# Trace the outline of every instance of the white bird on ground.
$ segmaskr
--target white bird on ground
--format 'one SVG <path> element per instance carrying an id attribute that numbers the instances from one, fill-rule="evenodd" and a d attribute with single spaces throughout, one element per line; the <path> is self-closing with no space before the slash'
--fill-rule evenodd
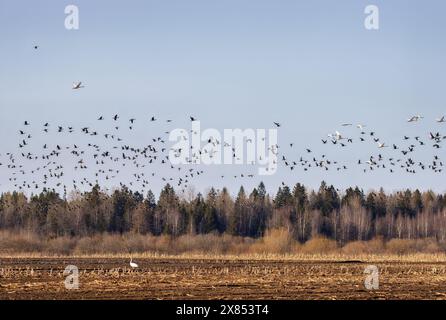
<path id="1" fill-rule="evenodd" d="M 415 115 L 417 116 L 412 116 L 411 118 L 406 121 L 408 122 L 416 122 L 424 117 L 420 116 L 421 115 Z"/>
<path id="2" fill-rule="evenodd" d="M 439 123 L 441 123 L 446 122 L 445 116 L 440 117 L 442 118 L 437 119 L 435 120 Z"/>
<path id="3" fill-rule="evenodd" d="M 139 267 L 138 264 L 137 264 L 131 260 L 133 259 L 131 257 L 130 264 L 131 268 L 133 268 L 134 269 Z"/>
<path id="4" fill-rule="evenodd" d="M 84 88 L 84 86 L 82 86 L 82 82 L 77 82 L 79 83 L 74 83 L 72 89 L 75 90 L 82 88 Z"/>

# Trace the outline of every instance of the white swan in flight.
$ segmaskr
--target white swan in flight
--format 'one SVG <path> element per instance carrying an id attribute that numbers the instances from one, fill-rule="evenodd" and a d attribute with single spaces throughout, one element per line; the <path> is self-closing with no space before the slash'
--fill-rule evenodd
<path id="1" fill-rule="evenodd" d="M 82 82 L 76 82 L 78 83 L 73 83 L 73 85 L 72 89 L 75 90 L 82 88 L 84 88 L 84 85 L 83 87 Z"/>
<path id="2" fill-rule="evenodd" d="M 378 148 L 382 148 L 389 147 L 385 145 L 385 143 L 378 143 Z"/>
<path id="3" fill-rule="evenodd" d="M 346 139 L 337 131 L 335 131 L 335 134 L 328 134 L 328 137 L 332 138 L 336 140 L 341 140 Z"/>
<path id="4" fill-rule="evenodd" d="M 417 116 L 412 116 L 411 118 L 406 121 L 408 122 L 416 122 L 424 117 L 420 116 L 421 115 L 415 115 Z"/>

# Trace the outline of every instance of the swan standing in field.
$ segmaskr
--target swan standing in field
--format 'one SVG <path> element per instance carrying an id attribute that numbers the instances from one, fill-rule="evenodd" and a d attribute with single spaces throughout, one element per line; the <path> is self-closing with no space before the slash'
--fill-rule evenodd
<path id="1" fill-rule="evenodd" d="M 138 268 L 139 267 L 138 264 L 137 264 L 131 260 L 133 259 L 131 257 L 130 264 L 131 268 L 134 269 Z"/>

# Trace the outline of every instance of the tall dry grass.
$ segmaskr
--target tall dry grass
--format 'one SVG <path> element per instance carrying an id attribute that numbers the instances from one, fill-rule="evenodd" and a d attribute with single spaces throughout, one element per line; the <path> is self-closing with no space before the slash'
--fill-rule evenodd
<path id="1" fill-rule="evenodd" d="M 334 240 L 321 237 L 316 237 L 302 244 L 293 239 L 292 235 L 287 229 L 275 229 L 270 231 L 262 238 L 257 239 L 215 234 L 199 235 L 185 235 L 175 238 L 167 236 L 158 236 L 134 234 L 114 235 L 110 234 L 96 235 L 91 237 L 75 238 L 63 237 L 48 239 L 43 239 L 32 233 L 0 231 L 0 255 L 34 254 L 39 255 L 108 255 L 143 254 L 168 255 L 199 255 L 218 256 L 223 255 L 232 256 L 253 255 L 258 256 L 283 255 L 305 255 L 309 256 L 334 255 L 340 254 L 349 256 L 362 255 L 408 255 L 420 253 L 431 254 L 446 254 L 446 243 L 441 243 L 432 238 L 424 239 L 393 239 L 386 242 L 380 238 L 367 241 L 356 241 L 348 243 L 341 247 Z"/>
<path id="2" fill-rule="evenodd" d="M 1 231 L 0 234 L 0 253 L 9 253 L 32 252 L 39 252 L 44 250 L 45 248 L 43 241 L 36 235 L 32 233 L 21 232 Z"/>

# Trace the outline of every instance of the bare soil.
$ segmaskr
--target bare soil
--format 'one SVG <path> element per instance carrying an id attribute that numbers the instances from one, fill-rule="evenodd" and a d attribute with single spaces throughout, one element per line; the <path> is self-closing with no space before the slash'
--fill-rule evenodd
<path id="1" fill-rule="evenodd" d="M 198 259 L 161 259 L 146 258 L 135 259 L 139 266 L 136 270 L 131 270 L 128 260 L 119 258 L 0 258 L 0 299 L 285 299 L 289 300 L 300 299 L 446 299 L 446 262 L 429 262 L 377 261 L 370 263 L 359 261 L 308 261 Z M 367 276 L 364 271 L 369 264 L 377 265 L 379 272 L 379 290 L 369 290 L 365 288 L 364 281 Z M 64 270 L 69 265 L 76 265 L 79 271 L 79 289 L 66 290 Z"/>

